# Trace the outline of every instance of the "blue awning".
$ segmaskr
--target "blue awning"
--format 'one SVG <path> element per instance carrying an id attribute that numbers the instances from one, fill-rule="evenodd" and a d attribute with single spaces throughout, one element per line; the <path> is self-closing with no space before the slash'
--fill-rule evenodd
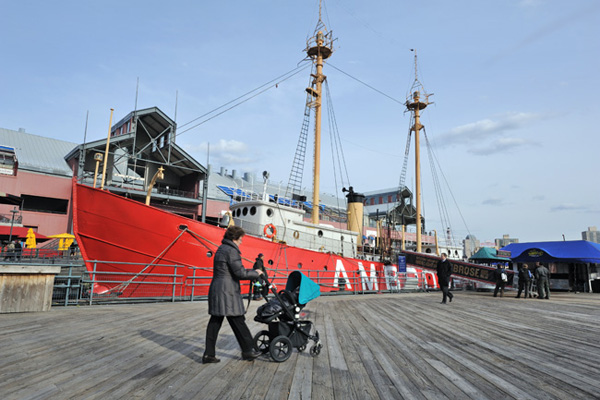
<path id="1" fill-rule="evenodd" d="M 539 242 L 521 243 L 512 243 L 500 249 L 511 252 L 511 260 L 518 262 L 561 262 L 584 263 L 600 263 L 600 244 L 583 240 L 576 241 Z"/>

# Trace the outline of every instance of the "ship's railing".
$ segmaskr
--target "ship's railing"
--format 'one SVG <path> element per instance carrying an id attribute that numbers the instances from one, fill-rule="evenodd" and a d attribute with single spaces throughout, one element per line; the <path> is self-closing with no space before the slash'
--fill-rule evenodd
<path id="1" fill-rule="evenodd" d="M 284 241 L 290 245 L 301 248 L 324 252 L 331 252 L 337 254 L 342 254 L 346 257 L 353 257 L 357 255 L 355 250 L 356 246 L 347 241 L 342 246 L 337 232 L 338 238 L 332 238 L 324 236 L 320 237 L 316 234 L 297 231 L 293 229 L 286 229 L 281 227 L 277 227 L 277 232 L 273 240 Z M 253 222 L 245 221 L 236 218 L 236 224 L 244 229 L 244 231 L 254 236 L 262 237 L 264 233 L 264 226 Z"/>
<path id="2" fill-rule="evenodd" d="M 94 299 L 98 300 L 125 298 L 129 300 L 136 299 L 155 299 L 159 297 L 163 299 L 169 299 L 173 302 L 182 295 L 184 275 L 176 272 L 184 267 L 180 265 L 152 264 L 100 261 L 95 260 L 87 262 L 92 264 L 92 269 L 89 273 L 89 278 L 84 279 L 83 283 L 88 285 L 89 291 L 85 294 L 89 299 L 89 305 L 93 303 Z M 110 270 L 106 270 L 105 266 L 110 266 Z"/>
<path id="3" fill-rule="evenodd" d="M 61 274 L 55 277 L 53 300 L 53 306 L 86 305 L 105 303 L 179 301 L 192 301 L 206 299 L 211 280 L 210 274 L 203 274 L 204 267 L 189 267 L 178 265 L 152 265 L 146 273 L 115 271 L 115 265 L 123 269 L 130 268 L 143 269 L 143 264 L 90 261 L 93 267 L 91 271 L 86 271 L 84 266 L 64 265 Z M 368 270 L 363 273 L 351 272 L 333 279 L 330 271 L 301 268 L 301 272 L 321 286 L 321 295 L 331 295 L 410 292 L 436 290 L 429 284 L 425 272 L 409 273 L 371 274 Z M 278 290 L 284 289 L 289 275 L 295 269 L 270 269 L 267 265 L 267 274 Z M 242 294 L 245 298 L 251 292 L 248 282 L 242 282 Z M 108 264 L 112 265 L 110 272 L 104 267 Z M 192 269 L 191 273 L 184 269 Z"/>
<path id="4" fill-rule="evenodd" d="M 331 273 L 323 270 L 316 270 L 302 269 L 301 272 L 320 286 L 323 295 L 346 294 L 387 293 L 392 293 L 422 291 L 434 290 L 435 288 L 431 286 L 426 278 L 426 273 L 422 272 L 418 273 L 398 273 L 386 275 L 377 274 L 373 275 L 367 270 L 363 273 L 349 272 L 345 276 L 340 276 L 332 281 Z M 287 277 L 293 270 L 279 269 L 275 271 L 269 271 L 267 267 L 267 273 L 277 287 L 285 288 Z"/>
<path id="5" fill-rule="evenodd" d="M 65 250 L 59 250 L 56 248 L 32 248 L 10 249 L 5 245 L 0 250 L 0 261 L 12 264 L 14 263 L 21 264 L 31 263 L 52 264 L 75 263 L 81 262 L 80 254 L 77 248 Z"/>

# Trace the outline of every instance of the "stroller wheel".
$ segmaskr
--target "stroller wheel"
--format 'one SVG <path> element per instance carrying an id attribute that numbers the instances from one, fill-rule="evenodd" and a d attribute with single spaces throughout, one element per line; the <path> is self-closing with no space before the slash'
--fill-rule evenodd
<path id="1" fill-rule="evenodd" d="M 319 355 L 321 350 L 322 345 L 318 344 L 313 345 L 310 350 L 310 355 L 314 357 Z"/>
<path id="2" fill-rule="evenodd" d="M 270 342 L 269 349 L 270 354 L 275 361 L 280 362 L 285 361 L 290 358 L 293 349 L 291 341 L 287 336 L 280 335 L 275 338 Z"/>
<path id="3" fill-rule="evenodd" d="M 254 346 L 255 350 L 260 352 L 264 354 L 268 352 L 269 351 L 270 341 L 269 332 L 264 330 L 257 333 L 254 337 Z"/>
<path id="4" fill-rule="evenodd" d="M 305 343 L 304 345 L 299 346 L 298 348 L 299 352 L 303 352 L 306 348 L 307 347 Z"/>

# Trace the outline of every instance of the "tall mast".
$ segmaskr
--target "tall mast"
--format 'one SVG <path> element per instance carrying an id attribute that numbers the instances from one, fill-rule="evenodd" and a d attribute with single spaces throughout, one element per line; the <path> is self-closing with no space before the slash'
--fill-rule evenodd
<path id="1" fill-rule="evenodd" d="M 332 32 L 328 31 L 321 18 L 321 2 L 319 5 L 319 20 L 316 27 L 314 36 L 308 39 L 306 51 L 308 56 L 312 59 L 316 67 L 316 73 L 311 75 L 313 79 L 311 86 L 305 90 L 311 95 L 312 100 L 309 106 L 315 109 L 315 133 L 314 156 L 313 181 L 313 206 L 311 223 L 318 224 L 320 219 L 319 216 L 320 168 L 321 116 L 322 94 L 322 85 L 326 78 L 323 74 L 323 68 L 324 60 L 330 57 L 333 52 L 332 39 Z"/>
<path id="2" fill-rule="evenodd" d="M 412 99 L 410 95 L 405 104 L 408 110 L 413 114 L 414 123 L 410 130 L 415 133 L 415 150 L 416 198 L 416 251 L 421 253 L 422 249 L 421 205 L 420 156 L 420 148 L 419 131 L 425 127 L 420 122 L 420 110 L 424 110 L 430 103 L 428 99 L 430 95 L 426 93 L 423 86 L 418 80 L 417 65 L 417 54 L 416 49 L 410 49 L 416 53 L 414 57 L 415 69 L 415 80 L 411 89 L 412 95 Z M 422 93 L 423 99 L 420 98 Z"/>

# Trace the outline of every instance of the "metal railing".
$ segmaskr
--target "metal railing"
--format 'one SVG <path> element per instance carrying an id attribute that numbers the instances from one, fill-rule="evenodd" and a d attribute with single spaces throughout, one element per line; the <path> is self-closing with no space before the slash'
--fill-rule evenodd
<path id="1" fill-rule="evenodd" d="M 96 261 L 89 261 L 93 268 L 88 272 L 83 265 L 63 264 L 61 274 L 55 277 L 53 300 L 53 306 L 86 305 L 105 303 L 177 301 L 192 301 L 206 299 L 212 276 L 201 272 L 213 268 L 175 265 L 152 265 L 133 263 Z M 302 269 L 302 273 L 321 286 L 322 295 L 366 294 L 379 293 L 396 293 L 435 290 L 428 283 L 425 273 L 372 274 L 368 271 L 364 272 L 349 271 L 346 275 L 333 278 L 330 271 Z M 288 275 L 296 269 L 268 270 L 269 278 L 279 290 L 285 288 Z M 245 297 L 251 291 L 247 282 L 242 282 L 242 293 Z"/>
<path id="2" fill-rule="evenodd" d="M 80 264 L 82 263 L 81 255 L 78 249 L 59 250 L 54 248 L 45 248 L 41 247 L 37 248 L 32 248 L 10 249 L 6 246 L 3 246 L 0 250 L 0 261 L 11 263 L 26 263 L 59 264 L 57 265 L 66 264 L 68 265 L 73 263 Z"/>

